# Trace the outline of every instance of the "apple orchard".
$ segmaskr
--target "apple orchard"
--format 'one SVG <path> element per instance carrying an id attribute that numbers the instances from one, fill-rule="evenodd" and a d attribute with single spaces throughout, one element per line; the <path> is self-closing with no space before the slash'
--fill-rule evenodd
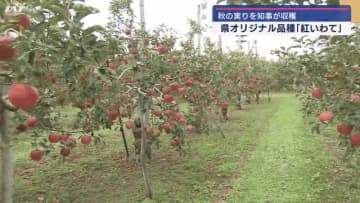
<path id="1" fill-rule="evenodd" d="M 222 129 L 222 124 L 230 119 L 228 109 L 229 105 L 237 106 L 240 111 L 243 103 L 259 102 L 260 94 L 264 94 L 270 102 L 270 92 L 287 88 L 292 91 L 296 90 L 303 104 L 303 110 L 316 132 L 333 121 L 338 123 L 337 128 L 341 138 L 351 150 L 360 145 L 360 113 L 358 109 L 360 100 L 359 31 L 348 37 L 322 37 L 313 41 L 305 38 L 299 39 L 297 47 L 316 45 L 321 42 L 325 44 L 323 49 L 302 54 L 283 49 L 276 52 L 280 57 L 279 62 L 269 62 L 255 55 L 236 52 L 225 53 L 207 38 L 204 44 L 205 48 L 201 54 L 193 45 L 194 36 L 202 31 L 198 25 L 192 21 L 186 40 L 180 41 L 171 29 L 164 26 L 152 31 L 145 31 L 142 25 L 138 26 L 134 21 L 134 15 L 129 1 L 113 0 L 110 7 L 111 18 L 106 26 L 97 25 L 85 28 L 81 19 L 97 11 L 93 8 L 69 1 L 54 1 L 31 0 L 26 2 L 19 1 L 1 2 L 0 9 L 2 13 L 0 29 L 0 83 L 1 87 L 0 118 L 2 161 L 2 202 L 11 202 L 13 190 L 13 163 L 12 149 L 18 147 L 12 143 L 13 137 L 25 136 L 32 148 L 28 155 L 32 161 L 39 161 L 52 154 L 59 154 L 65 162 L 80 145 L 91 147 L 95 144 L 113 141 L 98 133 L 100 129 L 109 129 L 122 136 L 127 161 L 131 161 L 133 145 L 126 143 L 134 135 L 138 142 L 135 146 L 139 151 L 138 156 L 145 183 L 146 197 L 153 198 L 146 161 L 152 157 L 148 149 L 160 143 L 170 145 L 182 155 L 186 155 L 189 148 L 187 141 L 197 135 L 205 134 L 218 136 L 212 132 L 219 132 L 220 136 L 226 137 Z M 75 112 L 73 122 L 64 124 L 68 117 L 68 110 Z M 176 43 L 182 46 L 178 49 L 174 48 Z"/>

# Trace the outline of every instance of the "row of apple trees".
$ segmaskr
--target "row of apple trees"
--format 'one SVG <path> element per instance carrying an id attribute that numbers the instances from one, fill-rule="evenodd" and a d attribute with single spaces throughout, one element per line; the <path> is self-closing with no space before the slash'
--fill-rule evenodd
<path id="1" fill-rule="evenodd" d="M 355 25 L 353 34 L 348 36 L 321 36 L 315 39 L 304 37 L 296 39 L 296 45 L 287 49 L 278 50 L 277 53 L 280 57 L 280 66 L 278 75 L 284 85 L 295 88 L 302 102 L 305 116 L 307 116 L 313 125 L 313 131 L 319 133 L 321 129 L 326 127 L 333 128 L 338 132 L 341 145 L 347 149 L 344 158 L 348 158 L 355 153 L 360 144 L 360 78 L 360 31 L 358 25 Z M 312 116 L 316 116 L 316 120 L 310 118 L 315 118 Z"/>

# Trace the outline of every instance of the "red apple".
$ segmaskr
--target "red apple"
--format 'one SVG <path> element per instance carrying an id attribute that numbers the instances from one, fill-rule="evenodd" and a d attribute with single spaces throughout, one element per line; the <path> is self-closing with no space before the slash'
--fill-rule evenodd
<path id="1" fill-rule="evenodd" d="M 323 93 L 320 88 L 314 88 L 312 92 L 312 96 L 315 98 L 321 98 L 323 94 Z"/>
<path id="2" fill-rule="evenodd" d="M 178 121 L 180 124 L 184 124 L 186 121 L 184 117 L 180 118 L 179 117 Z"/>
<path id="3" fill-rule="evenodd" d="M 91 141 L 91 136 L 87 135 L 83 135 L 81 138 L 81 143 L 85 145 L 88 145 Z"/>
<path id="4" fill-rule="evenodd" d="M 82 81 L 83 80 L 86 80 L 87 76 L 88 75 L 84 72 L 82 72 L 80 77 Z"/>
<path id="5" fill-rule="evenodd" d="M 170 88 L 175 91 L 180 88 L 180 84 L 178 82 L 174 82 L 170 84 Z"/>
<path id="6" fill-rule="evenodd" d="M 178 60 L 177 56 L 172 56 L 171 60 L 172 64 L 173 62 L 174 64 L 178 62 Z"/>
<path id="7" fill-rule="evenodd" d="M 18 132 L 22 132 L 26 131 L 27 127 L 25 124 L 20 124 L 16 127 L 16 131 Z"/>
<path id="8" fill-rule="evenodd" d="M 159 53 L 159 54 L 163 54 L 167 52 L 166 46 L 162 45 L 163 44 L 159 44 L 157 48 Z"/>
<path id="9" fill-rule="evenodd" d="M 330 111 L 324 111 L 326 112 L 322 112 L 319 117 L 320 122 L 325 123 L 327 123 L 332 120 L 333 116 L 333 113 Z"/>
<path id="10" fill-rule="evenodd" d="M 18 13 L 17 19 L 18 17 L 18 21 L 17 24 L 22 27 L 26 29 L 28 29 L 29 28 L 31 24 L 30 17 L 29 15 L 24 13 L 20 13 L 19 15 Z"/>
<path id="11" fill-rule="evenodd" d="M 62 138 L 63 137 L 59 134 L 55 133 L 50 133 L 48 137 L 49 142 L 54 143 L 55 143 L 59 142 Z"/>
<path id="12" fill-rule="evenodd" d="M 166 86 L 162 88 L 162 93 L 164 94 L 168 94 L 171 90 L 172 88 L 168 86 Z"/>
<path id="13" fill-rule="evenodd" d="M 131 36 L 131 29 L 130 28 L 126 28 L 124 31 L 125 34 L 129 36 L 130 34 Z"/>
<path id="14" fill-rule="evenodd" d="M 25 122 L 25 124 L 29 127 L 34 127 L 32 126 L 36 125 L 37 121 L 36 117 L 31 116 L 30 118 L 29 116 Z"/>
<path id="15" fill-rule="evenodd" d="M 109 63 L 109 68 L 113 69 L 114 71 L 116 69 L 117 65 L 114 63 Z"/>
<path id="16" fill-rule="evenodd" d="M 193 132 L 194 129 L 192 125 L 190 124 L 188 124 L 186 128 L 186 129 L 189 133 Z"/>
<path id="17" fill-rule="evenodd" d="M 168 109 L 164 111 L 165 116 L 169 119 L 172 115 L 173 114 L 171 110 Z"/>
<path id="18" fill-rule="evenodd" d="M 345 125 L 341 123 L 340 122 L 337 126 L 337 130 L 340 134 L 345 135 L 350 134 L 353 129 L 353 125 L 350 124 L 346 125 Z"/>
<path id="19" fill-rule="evenodd" d="M 163 98 L 166 103 L 171 103 L 169 102 L 173 101 L 173 97 L 172 96 L 168 94 L 164 94 L 163 97 Z"/>
<path id="20" fill-rule="evenodd" d="M 10 101 L 15 107 L 26 110 L 32 108 L 38 101 L 39 97 L 38 90 L 34 87 L 28 84 L 18 83 L 14 83 L 9 87 L 8 92 L 8 97 Z"/>
<path id="21" fill-rule="evenodd" d="M 65 141 L 63 142 L 68 142 L 70 138 L 70 136 L 66 134 L 62 134 L 61 136 L 60 134 L 60 140 Z"/>
<path id="22" fill-rule="evenodd" d="M 187 79 L 184 83 L 185 86 L 187 87 L 191 87 L 192 86 L 192 82 L 191 79 Z"/>
<path id="23" fill-rule="evenodd" d="M 150 88 L 148 89 L 148 93 L 151 97 L 152 96 L 155 94 L 155 88 Z"/>
<path id="24" fill-rule="evenodd" d="M 15 38 L 11 36 L 7 35 L 0 35 L 0 61 L 5 61 L 10 60 L 14 58 L 16 54 L 16 49 L 8 45 L 15 40 Z"/>
<path id="25" fill-rule="evenodd" d="M 163 128 L 168 134 L 170 131 L 171 127 L 170 123 L 166 122 L 165 122 L 162 127 L 163 127 Z"/>
<path id="26" fill-rule="evenodd" d="M 154 113 L 155 116 L 160 117 L 162 114 L 161 109 L 155 109 L 153 113 Z"/>
<path id="27" fill-rule="evenodd" d="M 351 96 L 351 100 L 354 102 L 358 102 L 360 100 L 360 96 L 356 94 L 352 94 Z"/>
<path id="28" fill-rule="evenodd" d="M 180 96 L 184 95 L 184 90 L 185 92 L 184 88 L 179 88 L 176 90 L 177 92 Z"/>
<path id="29" fill-rule="evenodd" d="M 125 127 L 128 129 L 132 129 L 135 125 L 134 121 L 130 120 L 125 123 Z"/>
<path id="30" fill-rule="evenodd" d="M 32 149 L 30 156 L 32 160 L 37 161 L 41 160 L 42 156 L 43 156 L 43 152 L 41 150 L 37 149 L 33 150 Z"/>
<path id="31" fill-rule="evenodd" d="M 108 114 L 108 118 L 112 121 L 116 120 L 119 115 L 117 111 L 110 111 L 106 114 Z"/>
<path id="32" fill-rule="evenodd" d="M 60 155 L 63 155 L 65 157 L 69 156 L 71 151 L 69 147 L 65 147 L 67 148 L 63 148 L 60 153 L 62 154 Z"/>
<path id="33" fill-rule="evenodd" d="M 356 133 L 352 134 L 352 135 L 350 139 L 353 146 L 360 146 L 360 134 L 359 133 Z"/>

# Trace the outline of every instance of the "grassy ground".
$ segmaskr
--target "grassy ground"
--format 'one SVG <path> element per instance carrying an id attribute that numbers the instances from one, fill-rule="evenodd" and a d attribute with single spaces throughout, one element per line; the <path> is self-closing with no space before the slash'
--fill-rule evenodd
<path id="1" fill-rule="evenodd" d="M 325 131 L 325 136 L 312 135 L 299 110 L 301 105 L 292 95 L 284 94 L 276 94 L 270 104 L 264 100 L 261 104 L 244 105 L 244 110 L 230 109 L 230 120 L 222 125 L 227 138 L 223 138 L 216 132 L 209 136 L 203 135 L 195 135 L 189 139 L 190 150 L 186 156 L 182 157 L 172 147 L 168 146 L 168 137 L 163 135 L 163 142 L 160 149 L 153 149 L 153 160 L 149 165 L 154 197 L 152 201 L 144 199 L 143 181 L 140 167 L 135 165 L 133 161 L 127 162 L 123 160 L 124 154 L 120 134 L 113 131 L 106 131 L 100 132 L 107 136 L 107 143 L 94 146 L 84 147 L 79 145 L 64 163 L 58 153 L 54 153 L 39 162 L 29 162 L 29 147 L 21 138 L 17 139 L 15 150 L 16 168 L 15 202 L 168 202 L 220 202 L 224 200 L 228 202 L 360 202 L 359 184 L 352 178 L 355 174 L 354 170 L 347 167 L 337 158 L 343 153 L 335 144 L 336 137 Z M 128 136 L 133 154 L 132 137 L 128 131 Z"/>

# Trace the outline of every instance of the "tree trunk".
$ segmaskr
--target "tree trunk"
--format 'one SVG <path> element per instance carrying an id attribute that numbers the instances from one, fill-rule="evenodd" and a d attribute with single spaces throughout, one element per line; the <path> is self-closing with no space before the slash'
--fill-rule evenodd
<path id="1" fill-rule="evenodd" d="M 151 187 L 150 180 L 148 172 L 146 165 L 146 156 L 145 158 L 146 150 L 146 128 L 148 127 L 146 124 L 146 116 L 149 99 L 142 95 L 139 95 L 140 99 L 140 112 L 141 132 L 141 146 L 140 159 L 143 175 L 145 185 L 146 195 L 148 198 L 152 199 L 153 195 Z"/>
<path id="2" fill-rule="evenodd" d="M 151 125 L 148 124 L 150 124 L 150 120 L 151 98 L 149 98 L 139 93 L 140 118 L 141 128 L 141 144 L 140 159 L 142 170 L 145 185 L 146 195 L 149 199 L 153 199 L 153 195 L 151 187 L 150 180 L 148 172 L 146 165 L 146 156 L 145 158 L 146 152 L 146 128 Z M 142 34 L 142 38 L 144 39 L 145 35 L 145 11 L 144 0 L 140 0 L 140 22 Z"/>
<path id="3" fill-rule="evenodd" d="M 198 24 L 201 28 L 201 8 L 200 4 L 198 4 L 197 13 L 197 18 Z M 198 47 L 198 53 L 200 56 L 201 52 L 201 30 L 199 34 L 198 32 L 198 43 L 197 41 L 198 45 L 197 45 Z"/>
<path id="4" fill-rule="evenodd" d="M 10 126 L 10 120 L 11 112 L 6 109 L 6 107 L 0 104 L 0 128 L 1 140 L 0 144 L 1 152 L 1 189 L 0 202 L 5 203 L 12 203 L 14 178 L 13 173 L 13 156 L 12 151 L 11 136 L 9 132 Z M 0 89 L 0 96 L 5 95 L 7 87 L 3 86 Z"/>
<path id="5" fill-rule="evenodd" d="M 127 144 L 127 141 L 125 136 L 125 132 L 123 127 L 123 123 L 121 118 L 119 118 L 120 126 L 120 130 L 123 140 L 126 153 L 126 158 L 127 162 L 129 159 L 129 155 L 130 157 L 128 148 Z"/>
<path id="6" fill-rule="evenodd" d="M 242 96 L 240 92 L 238 95 L 238 106 L 241 111 L 242 108 Z"/>
<path id="7" fill-rule="evenodd" d="M 140 0 L 140 21 L 141 31 L 144 32 L 145 32 L 145 14 L 144 12 L 145 8 L 144 4 L 144 0 Z"/>

